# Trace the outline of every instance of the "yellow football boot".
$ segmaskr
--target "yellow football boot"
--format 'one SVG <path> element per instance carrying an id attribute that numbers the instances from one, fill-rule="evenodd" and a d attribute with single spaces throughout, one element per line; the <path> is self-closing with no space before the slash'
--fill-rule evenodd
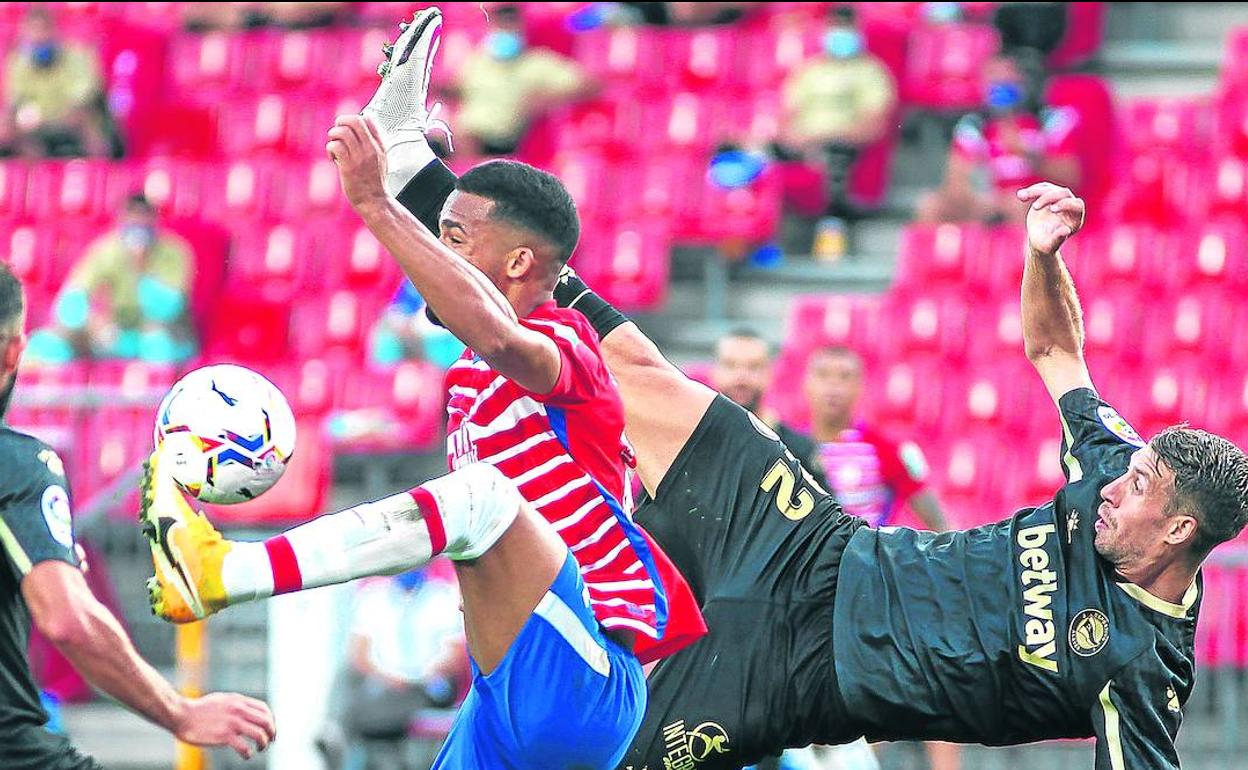
<path id="1" fill-rule="evenodd" d="M 144 464 L 144 475 L 141 493 L 140 523 L 150 546 L 156 575 L 148 580 L 149 603 L 154 614 L 173 623 L 187 623 L 202 619 L 228 605 L 221 574 L 223 559 L 234 545 L 222 536 L 202 513 L 193 510 L 167 469 L 162 467 L 162 450 L 157 448 Z"/>

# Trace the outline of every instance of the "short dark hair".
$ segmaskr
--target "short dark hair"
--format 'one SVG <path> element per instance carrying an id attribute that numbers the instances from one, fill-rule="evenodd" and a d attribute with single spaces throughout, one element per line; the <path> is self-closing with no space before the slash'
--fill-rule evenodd
<path id="1" fill-rule="evenodd" d="M 753 340 L 761 342 L 765 345 L 768 357 L 771 357 L 774 353 L 772 344 L 765 339 L 755 328 L 742 325 L 730 329 L 719 337 L 716 344 L 727 339 L 742 339 Z"/>
<path id="2" fill-rule="evenodd" d="M 149 214 L 155 213 L 155 207 L 143 192 L 134 192 L 127 197 L 125 204 L 125 211 L 141 210 Z"/>
<path id="3" fill-rule="evenodd" d="M 522 162 L 510 160 L 494 160 L 476 166 L 459 178 L 455 188 L 461 192 L 480 196 L 495 202 L 490 214 L 493 218 L 521 227 L 546 240 L 554 249 L 560 267 L 567 262 L 576 247 L 580 234 L 580 225 L 575 203 L 562 183 L 553 175 Z"/>
<path id="4" fill-rule="evenodd" d="M 1167 508 L 1170 513 L 1188 513 L 1196 518 L 1199 527 L 1192 545 L 1194 554 L 1202 559 L 1219 544 L 1235 538 L 1248 522 L 1248 455 L 1229 440 L 1202 430 L 1181 425 L 1169 428 L 1154 436 L 1149 443 L 1160 459 L 1174 474 L 1174 494 Z"/>
<path id="5" fill-rule="evenodd" d="M 9 327 L 16 323 L 20 322 L 24 311 L 24 295 L 22 286 L 19 280 L 13 273 L 7 264 L 0 262 L 0 335 L 6 334 L 11 331 Z"/>
<path id="6" fill-rule="evenodd" d="M 829 18 L 839 23 L 846 24 L 852 24 L 856 22 L 857 18 L 857 12 L 853 6 L 846 4 L 838 4 L 830 9 L 828 13 Z"/>

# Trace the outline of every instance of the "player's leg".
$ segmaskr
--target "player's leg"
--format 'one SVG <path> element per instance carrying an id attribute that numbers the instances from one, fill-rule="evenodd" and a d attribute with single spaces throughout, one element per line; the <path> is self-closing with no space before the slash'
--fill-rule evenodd
<path id="1" fill-rule="evenodd" d="M 407 492 L 319 517 L 263 542 L 230 541 L 222 537 L 204 516 L 192 510 L 177 488 L 158 449 L 146 465 L 141 517 L 152 546 L 156 575 L 150 583 L 153 611 L 174 622 L 191 622 L 232 604 L 348 581 L 364 576 L 393 574 L 418 566 L 442 552 L 458 562 L 470 650 L 486 671 L 500 659 L 562 567 L 568 549 L 546 521 L 524 502 L 514 484 L 492 466 L 475 463 Z"/>
<path id="2" fill-rule="evenodd" d="M 610 331 L 600 342 L 604 360 L 618 384 L 625 410 L 626 434 L 636 453 L 638 473 L 648 492 L 653 496 L 702 420 L 716 395 L 712 389 L 689 378 L 665 358 L 654 343 L 631 321 Z"/>

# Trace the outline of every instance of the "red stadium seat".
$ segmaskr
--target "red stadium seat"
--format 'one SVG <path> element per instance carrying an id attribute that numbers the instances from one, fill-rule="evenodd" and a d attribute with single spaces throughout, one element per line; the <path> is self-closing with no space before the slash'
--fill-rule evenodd
<path id="1" fill-rule="evenodd" d="M 385 303 L 385 298 L 363 296 L 347 289 L 340 289 L 318 298 L 305 297 L 295 309 L 291 327 L 293 350 L 298 355 L 308 357 L 320 356 L 331 352 L 359 358 L 364 350 L 368 332 Z"/>
<path id="2" fill-rule="evenodd" d="M 595 228 L 596 232 L 587 233 L 573 258 L 573 266 L 609 301 L 621 307 L 635 310 L 659 307 L 666 296 L 670 263 L 671 236 L 662 223 L 646 221 L 642 222 L 623 222 L 609 228 Z"/>
<path id="3" fill-rule="evenodd" d="M 235 239 L 231 253 L 229 280 L 232 285 L 242 284 L 273 299 L 287 301 L 301 292 L 315 288 L 321 276 L 322 267 L 318 242 L 308 228 L 292 224 L 262 225 L 235 228 Z"/>
<path id="4" fill-rule="evenodd" d="M 795 297 L 792 301 L 785 335 L 786 347 L 804 354 L 818 347 L 827 346 L 842 346 L 855 350 L 869 362 L 873 360 L 876 348 L 875 341 L 880 331 L 881 299 L 874 295 L 839 295 L 809 295 Z"/>
<path id="5" fill-rule="evenodd" d="M 1004 473 L 1003 506 L 1000 516 L 1005 516 L 1017 508 L 1041 505 L 1051 500 L 1065 482 L 1062 466 L 1060 429 L 1055 426 L 1048 434 L 1030 441 L 1018 442 L 1010 448 L 1010 454 L 1018 458 L 1012 463 L 1007 462 Z"/>
<path id="6" fill-rule="evenodd" d="M 107 161 L 76 160 L 67 162 L 46 161 L 33 165 L 30 170 L 27 205 L 30 214 L 37 218 L 50 221 L 76 217 L 89 218 L 105 214 L 105 191 L 110 165 Z"/>
<path id="7" fill-rule="evenodd" d="M 575 44 L 576 59 L 595 78 L 607 83 L 660 87 L 668 83 L 667 61 L 664 45 L 664 31 L 642 26 L 614 26 L 604 27 L 578 35 Z"/>
<path id="8" fill-rule="evenodd" d="M 903 231 L 895 286 L 898 291 L 925 294 L 946 289 L 954 293 L 966 293 L 986 283 L 988 275 L 981 265 L 989 234 L 982 226 L 971 224 L 946 223 L 937 225 L 911 224 Z"/>
<path id="9" fill-rule="evenodd" d="M 885 305 L 882 317 L 883 329 L 880 342 L 885 356 L 933 355 L 956 361 L 962 361 L 967 350 L 968 310 L 964 301 L 959 298 L 940 299 L 927 296 L 918 296 L 910 301 L 893 295 Z"/>
<path id="10" fill-rule="evenodd" d="M 940 427 L 943 396 L 943 389 L 953 389 L 960 385 L 955 379 L 944 376 L 944 371 L 929 361 L 896 359 L 894 363 L 879 365 L 868 371 L 868 387 L 864 391 L 865 410 L 871 417 L 876 427 L 887 434 L 917 432 L 930 435 L 936 433 Z"/>
<path id="11" fill-rule="evenodd" d="M 200 213 L 207 218 L 223 222 L 236 223 L 264 219 L 270 214 L 279 214 L 284 191 L 286 166 L 280 162 L 272 159 L 258 160 L 239 158 L 228 164 L 214 164 L 204 167 L 201 184 Z"/>
<path id="12" fill-rule="evenodd" d="M 382 46 L 393 41 L 398 33 L 397 27 L 390 26 L 386 28 L 345 29 L 338 30 L 341 59 L 333 63 L 339 74 L 336 82 L 343 88 L 366 87 L 376 87 L 380 79 L 377 71 L 383 59 Z M 444 69 L 440 53 L 445 50 L 441 47 L 435 68 Z"/>
<path id="13" fill-rule="evenodd" d="M 5 262 L 28 290 L 37 286 L 50 290 L 55 288 L 51 273 L 51 255 L 56 243 L 55 233 L 53 229 L 29 224 L 22 224 L 7 230 L 0 239 L 0 261 Z"/>
<path id="14" fill-rule="evenodd" d="M 673 233 L 683 233 L 695 230 L 701 215 L 700 196 L 704 189 L 704 180 L 707 169 L 706 163 L 688 155 L 674 154 L 666 156 L 650 158 L 646 163 L 622 163 L 614 167 L 620 192 L 618 206 L 613 208 L 618 211 L 620 216 L 627 219 L 647 219 L 669 223 Z"/>
<path id="15" fill-rule="evenodd" d="M 932 465 L 931 483 L 943 504 L 960 527 L 973 527 L 997 521 L 1009 513 L 1001 508 L 1000 493 L 1001 464 L 998 460 L 1008 449 L 1000 438 L 975 440 L 961 437 L 947 444 L 929 447 L 928 455 Z"/>
<path id="16" fill-rule="evenodd" d="M 266 36 L 256 39 L 255 54 L 260 61 L 261 87 L 282 91 L 306 88 L 333 89 L 342 85 L 344 66 L 348 53 L 343 49 L 341 36 L 335 30 L 292 30 Z M 379 42 L 374 51 L 374 71 L 382 59 Z"/>
<path id="17" fill-rule="evenodd" d="M 1137 408 L 1130 413 L 1130 420 L 1141 436 L 1147 438 L 1170 426 L 1189 421 L 1196 427 L 1208 427 L 1208 423 L 1201 423 L 1208 410 L 1209 384 L 1203 373 L 1186 366 L 1172 366 L 1159 362 L 1160 366 L 1150 370 L 1150 374 L 1139 382 L 1140 389 Z"/>
<path id="18" fill-rule="evenodd" d="M 1125 135 L 1132 149 L 1138 152 L 1167 152 L 1178 155 L 1204 152 L 1212 139 L 1213 122 L 1209 99 L 1201 98 L 1173 98 L 1139 99 L 1130 101 L 1123 110 Z"/>
<path id="19" fill-rule="evenodd" d="M 277 93 L 269 93 L 253 96 L 235 92 L 221 104 L 217 132 L 223 153 L 228 157 L 236 158 L 264 154 L 278 154 L 309 149 L 290 140 L 304 124 L 306 109 L 302 103 L 290 96 Z"/>
<path id="20" fill-rule="evenodd" d="M 1248 234 L 1241 223 L 1230 220 L 1225 220 L 1195 225 L 1175 238 L 1176 251 L 1169 260 L 1180 274 L 1182 288 L 1196 288 L 1221 286 L 1238 293 L 1248 286 Z"/>
<path id="21" fill-rule="evenodd" d="M 27 180 L 31 166 L 28 162 L 7 160 L 0 163 L 0 218 L 10 220 L 22 217 L 26 212 L 27 186 Z"/>
<path id="22" fill-rule="evenodd" d="M 981 72 L 984 64 L 998 51 L 1000 44 L 997 32 L 989 25 L 970 23 L 948 25 L 918 26 L 911 34 L 904 78 L 900 88 L 904 102 L 928 109 L 945 110 L 964 110 L 978 108 L 983 100 L 984 86 Z"/>
<path id="23" fill-rule="evenodd" d="M 1173 362 L 1177 359 L 1199 359 L 1206 364 L 1220 363 L 1224 364 L 1244 360 L 1245 354 L 1238 340 L 1239 325 L 1245 321 L 1240 298 L 1224 300 L 1220 292 L 1215 289 L 1195 292 L 1173 297 L 1161 307 L 1153 308 L 1144 319 L 1144 344 L 1147 358 L 1156 364 Z"/>
<path id="24" fill-rule="evenodd" d="M 691 30 L 670 30 L 665 33 L 663 43 L 666 64 L 664 76 L 668 83 L 678 82 L 681 88 L 704 91 L 728 88 L 737 84 L 740 79 L 737 65 L 740 33 L 733 29 L 715 28 L 704 28 Z"/>
<path id="25" fill-rule="evenodd" d="M 239 282 L 223 293 L 213 311 L 208 333 L 203 341 L 203 357 L 208 360 L 226 359 L 251 364 L 279 361 L 289 357 L 289 341 L 291 306 L 285 299 L 268 297 L 258 292 L 246 290 L 247 282 Z"/>
<path id="26" fill-rule="evenodd" d="M 335 224 L 318 231 L 317 235 L 326 242 L 326 262 L 324 286 L 348 288 L 370 297 L 388 299 L 404 277 L 396 262 L 364 225 L 354 220 L 346 220 L 347 227 Z"/>
<path id="27" fill-rule="evenodd" d="M 341 219 L 350 217 L 350 207 L 340 185 L 337 167 L 327 156 L 309 161 L 291 161 L 286 166 L 284 192 L 280 197 L 279 215 L 284 219 L 296 221 L 314 217 L 318 219 Z"/>
<path id="28" fill-rule="evenodd" d="M 246 34 L 213 31 L 201 34 L 184 33 L 173 36 L 169 55 L 172 89 L 175 93 L 192 94 L 199 98 L 208 97 L 205 91 L 218 92 L 228 87 L 246 84 L 252 58 Z"/>
<path id="29" fill-rule="evenodd" d="M 607 159 L 594 152 L 567 151 L 554 157 L 551 170 L 563 183 L 575 202 L 582 221 L 593 221 L 611 218 L 617 212 L 620 202 L 619 196 L 627 191 L 617 189 L 616 182 L 620 170 L 611 168 Z"/>
<path id="30" fill-rule="evenodd" d="M 1223 92 L 1215 102 L 1216 114 L 1216 149 L 1221 154 L 1232 154 L 1241 158 L 1248 157 L 1248 92 Z"/>
<path id="31" fill-rule="evenodd" d="M 746 186 L 727 190 L 704 177 L 700 204 L 701 208 L 698 225 L 688 239 L 682 237 L 680 241 L 695 240 L 713 244 L 734 240 L 756 243 L 771 240 L 779 224 L 783 194 L 779 170 L 773 166 L 764 170 L 760 176 Z"/>
<path id="32" fill-rule="evenodd" d="M 1225 217 L 1241 221 L 1248 216 L 1248 160 L 1230 156 L 1225 156 L 1215 161 L 1212 167 L 1205 172 L 1200 186 L 1208 195 L 1208 214 L 1213 217 Z"/>

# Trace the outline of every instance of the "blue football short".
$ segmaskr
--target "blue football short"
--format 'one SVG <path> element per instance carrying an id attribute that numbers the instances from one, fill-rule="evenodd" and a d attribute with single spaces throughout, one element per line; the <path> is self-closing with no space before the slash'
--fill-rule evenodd
<path id="1" fill-rule="evenodd" d="M 485 676 L 473 665 L 474 681 L 435 763 L 433 770 L 614 770 L 639 728 L 646 707 L 647 693 L 642 666 L 631 652 L 604 636 L 592 612 L 578 567 L 570 552 L 564 566 L 497 668 Z"/>

